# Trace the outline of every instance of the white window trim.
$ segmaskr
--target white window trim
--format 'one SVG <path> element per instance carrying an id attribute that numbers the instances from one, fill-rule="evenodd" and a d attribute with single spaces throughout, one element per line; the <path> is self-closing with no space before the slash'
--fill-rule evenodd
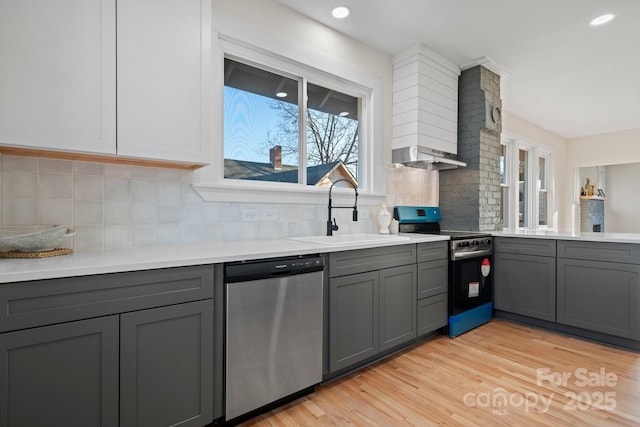
<path id="1" fill-rule="evenodd" d="M 327 189 L 298 184 L 246 182 L 240 180 L 227 180 L 223 179 L 224 149 L 223 145 L 224 55 L 228 54 L 276 69 L 286 66 L 284 71 L 308 77 L 311 71 L 314 84 L 323 84 L 354 96 L 362 97 L 362 121 L 360 131 L 361 142 L 360 146 L 361 174 L 362 187 L 358 189 L 362 203 L 378 204 L 387 196 L 379 192 L 382 186 L 380 170 L 382 165 L 381 147 L 381 99 L 377 94 L 381 93 L 381 79 L 338 60 L 306 48 L 272 33 L 266 33 L 230 17 L 214 13 L 213 26 L 217 31 L 212 31 L 213 94 L 214 104 L 212 155 L 210 165 L 197 171 L 194 175 L 194 188 L 205 201 L 237 202 L 250 200 L 257 203 L 286 203 L 327 204 L 322 195 L 326 195 Z M 337 189 L 336 195 L 339 199 L 343 189 Z M 340 87 L 340 81 L 345 82 L 345 88 Z M 346 198 L 349 193 L 344 191 Z"/>
<path id="2" fill-rule="evenodd" d="M 546 146 L 510 133 L 503 133 L 501 137 L 501 143 L 507 146 L 506 155 L 506 163 L 507 185 L 509 189 L 509 199 L 510 205 L 507 210 L 508 218 L 505 218 L 510 230 L 540 229 L 544 230 L 554 228 L 552 223 L 554 204 L 554 194 L 553 159 L 552 150 Z M 520 228 L 518 218 L 519 212 L 518 207 L 519 171 L 517 167 L 519 160 L 519 150 L 528 150 L 528 186 L 529 202 L 525 213 L 528 220 L 528 226 Z M 545 157 L 547 204 L 547 225 L 539 226 L 539 206 L 537 182 L 539 175 L 539 157 Z"/>

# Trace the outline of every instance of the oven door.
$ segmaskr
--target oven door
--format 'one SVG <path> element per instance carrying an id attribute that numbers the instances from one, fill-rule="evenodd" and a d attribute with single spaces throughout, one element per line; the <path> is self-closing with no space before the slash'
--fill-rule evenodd
<path id="1" fill-rule="evenodd" d="M 489 321 L 492 316 L 492 286 L 492 258 L 489 254 L 480 256 L 450 261 L 449 288 L 449 335 L 453 337 L 465 332 Z"/>

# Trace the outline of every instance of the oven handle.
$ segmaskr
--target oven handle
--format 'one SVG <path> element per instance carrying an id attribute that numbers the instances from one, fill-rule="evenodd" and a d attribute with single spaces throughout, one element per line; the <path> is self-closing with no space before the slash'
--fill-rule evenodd
<path id="1" fill-rule="evenodd" d="M 484 250 L 480 250 L 476 251 L 455 253 L 452 250 L 451 255 L 451 261 L 461 260 L 464 259 L 480 257 L 490 255 L 492 254 L 492 249 L 486 249 Z"/>

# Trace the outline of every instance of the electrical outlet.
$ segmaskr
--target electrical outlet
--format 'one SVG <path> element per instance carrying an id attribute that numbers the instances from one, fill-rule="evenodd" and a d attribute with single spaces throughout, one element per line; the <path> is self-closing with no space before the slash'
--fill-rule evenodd
<path id="1" fill-rule="evenodd" d="M 260 220 L 270 222 L 277 221 L 277 213 L 276 209 L 269 208 L 265 208 L 260 211 Z"/>
<path id="2" fill-rule="evenodd" d="M 242 221 L 245 222 L 257 222 L 258 220 L 258 210 L 256 209 L 242 209 Z"/>
<path id="3" fill-rule="evenodd" d="M 358 214 L 360 219 L 366 220 L 370 218 L 369 211 L 368 209 L 362 209 L 364 210 L 359 210 Z"/>

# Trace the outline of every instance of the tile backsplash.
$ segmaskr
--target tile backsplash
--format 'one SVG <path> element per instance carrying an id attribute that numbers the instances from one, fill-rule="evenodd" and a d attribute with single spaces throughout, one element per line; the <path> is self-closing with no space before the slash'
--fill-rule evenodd
<path id="1" fill-rule="evenodd" d="M 4 229 L 30 231 L 58 224 L 66 224 L 78 232 L 71 243 L 75 249 L 105 249 L 205 241 L 259 240 L 324 234 L 326 225 L 326 205 L 304 205 L 204 202 L 192 187 L 193 172 L 172 169 L 4 155 L 0 159 L 1 195 L 0 199 L 1 225 Z M 379 206 L 360 206 L 360 210 L 369 210 L 369 219 L 361 219 L 354 223 L 348 210 L 334 211 L 342 233 L 367 233 L 376 231 L 375 217 Z"/>

